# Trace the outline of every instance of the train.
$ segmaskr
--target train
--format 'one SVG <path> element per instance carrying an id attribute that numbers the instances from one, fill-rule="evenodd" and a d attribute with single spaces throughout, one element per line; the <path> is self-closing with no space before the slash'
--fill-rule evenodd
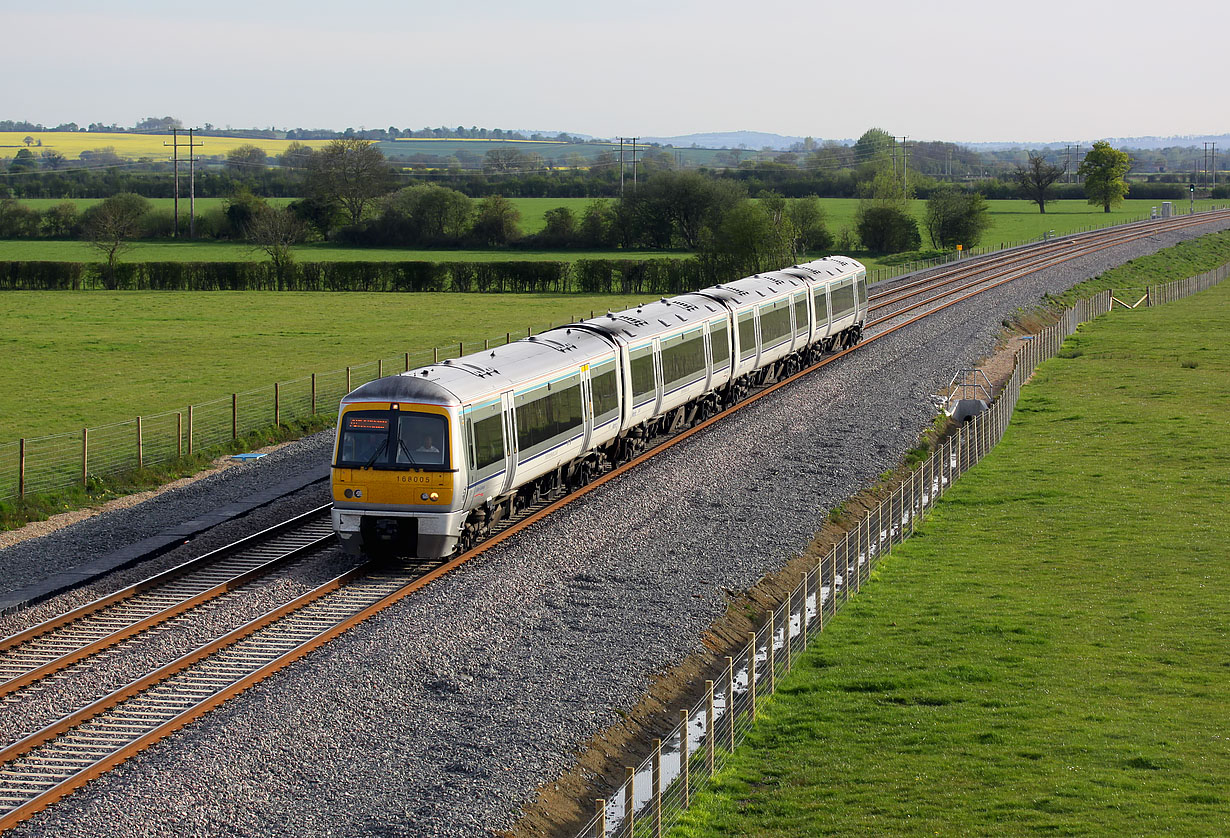
<path id="1" fill-rule="evenodd" d="M 836 350 L 858 343 L 868 315 L 866 269 L 855 259 L 832 256 L 565 325 L 534 336 L 359 385 L 340 402 L 331 474 L 333 527 L 347 553 L 437 559 L 466 551 L 501 522 L 535 504 L 578 488 L 608 467 L 628 462 L 644 451 L 650 439 L 702 422 L 745 397 L 752 389 L 786 377 Z"/>

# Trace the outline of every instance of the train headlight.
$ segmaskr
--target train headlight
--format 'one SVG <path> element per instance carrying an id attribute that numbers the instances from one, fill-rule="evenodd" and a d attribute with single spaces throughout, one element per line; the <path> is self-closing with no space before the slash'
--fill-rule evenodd
<path id="1" fill-rule="evenodd" d="M 433 493 L 430 493 L 430 500 L 434 502 L 439 500 L 439 494 L 435 492 L 431 492 Z"/>
<path id="2" fill-rule="evenodd" d="M 421 500 L 426 501 L 430 500 L 430 495 L 425 492 L 420 495 Z"/>
<path id="3" fill-rule="evenodd" d="M 349 499 L 353 498 L 354 492 L 350 489 L 346 489 L 343 494 L 345 498 Z"/>

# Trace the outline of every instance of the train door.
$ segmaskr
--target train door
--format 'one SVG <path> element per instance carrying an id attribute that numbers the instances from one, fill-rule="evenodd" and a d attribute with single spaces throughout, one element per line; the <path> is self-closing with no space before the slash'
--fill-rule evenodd
<path id="1" fill-rule="evenodd" d="M 582 365 L 581 372 L 582 412 L 584 432 L 582 447 L 585 452 L 589 450 L 594 429 L 594 419 L 595 415 L 593 407 L 592 380 L 590 364 Z"/>
<path id="2" fill-rule="evenodd" d="M 502 489 L 506 492 L 516 485 L 517 455 L 517 440 L 514 407 L 513 391 L 509 390 L 501 394 L 502 407 L 504 420 L 505 448 L 505 460 L 507 481 Z"/>
<path id="3" fill-rule="evenodd" d="M 654 413 L 655 416 L 661 412 L 664 398 L 664 380 L 661 359 L 661 339 L 656 336 L 653 340 L 653 355 L 657 397 L 655 402 Z"/>

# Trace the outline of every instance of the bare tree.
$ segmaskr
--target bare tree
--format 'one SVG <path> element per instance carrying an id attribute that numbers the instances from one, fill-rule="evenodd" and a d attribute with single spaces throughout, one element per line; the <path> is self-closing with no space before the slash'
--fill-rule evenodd
<path id="1" fill-rule="evenodd" d="M 293 246 L 304 241 L 307 232 L 306 226 L 293 212 L 283 209 L 267 208 L 255 215 L 245 228 L 245 236 L 255 251 L 263 252 L 268 256 L 277 280 L 278 289 L 282 290 L 286 285 L 286 275 L 289 268 L 294 262 Z"/>
<path id="2" fill-rule="evenodd" d="M 88 210 L 83 225 L 85 236 L 90 245 L 104 254 L 107 260 L 107 268 L 103 286 L 112 290 L 117 287 L 116 269 L 120 255 L 132 247 L 131 240 L 137 238 L 142 230 L 142 222 L 150 207 L 148 200 L 132 193 L 121 193 L 108 198 Z"/>
<path id="3" fill-rule="evenodd" d="M 392 172 L 379 148 L 373 142 L 356 138 L 338 138 L 310 156 L 307 189 L 312 196 L 339 203 L 350 216 L 351 223 L 357 224 L 372 200 L 392 190 Z"/>
<path id="4" fill-rule="evenodd" d="M 1025 196 L 1038 205 L 1041 213 L 1045 213 L 1045 204 L 1052 199 L 1049 194 L 1051 187 L 1066 171 L 1066 166 L 1059 166 L 1047 163 L 1043 156 L 1029 153 L 1027 165 L 1017 164 L 1014 176 L 1019 183 Z"/>

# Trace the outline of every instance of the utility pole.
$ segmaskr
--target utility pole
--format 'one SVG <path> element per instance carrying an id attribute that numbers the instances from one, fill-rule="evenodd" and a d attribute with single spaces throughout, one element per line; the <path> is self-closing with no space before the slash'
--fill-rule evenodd
<path id="1" fill-rule="evenodd" d="M 179 160 L 178 149 L 181 144 L 178 141 L 178 131 L 184 129 L 172 128 L 173 141 L 169 144 L 164 142 L 164 147 L 170 145 L 173 150 L 174 194 L 174 237 L 178 238 L 180 230 L 178 205 L 180 193 L 179 184 Z M 195 162 L 194 148 L 202 145 L 192 140 L 192 129 L 189 129 L 188 151 L 190 164 Z M 192 225 L 190 221 L 190 238 L 192 234 Z M 193 180 L 193 195 L 194 199 L 194 178 Z M 194 200 L 192 207 L 194 210 Z"/>
<path id="2" fill-rule="evenodd" d="M 634 192 L 636 191 L 637 181 L 637 138 L 635 136 L 632 140 L 632 158 L 633 182 Z"/>
<path id="3" fill-rule="evenodd" d="M 903 145 L 903 162 L 902 171 L 903 193 L 903 197 L 908 195 L 908 136 L 902 137 Z"/>
<path id="4" fill-rule="evenodd" d="M 193 137 L 194 129 L 188 129 L 189 139 L 190 193 L 190 214 L 189 235 L 190 239 L 194 239 L 195 235 L 195 148 L 203 144 L 195 143 Z"/>
<path id="5" fill-rule="evenodd" d="M 623 197 L 624 193 L 624 138 L 620 136 L 620 196 Z"/>

